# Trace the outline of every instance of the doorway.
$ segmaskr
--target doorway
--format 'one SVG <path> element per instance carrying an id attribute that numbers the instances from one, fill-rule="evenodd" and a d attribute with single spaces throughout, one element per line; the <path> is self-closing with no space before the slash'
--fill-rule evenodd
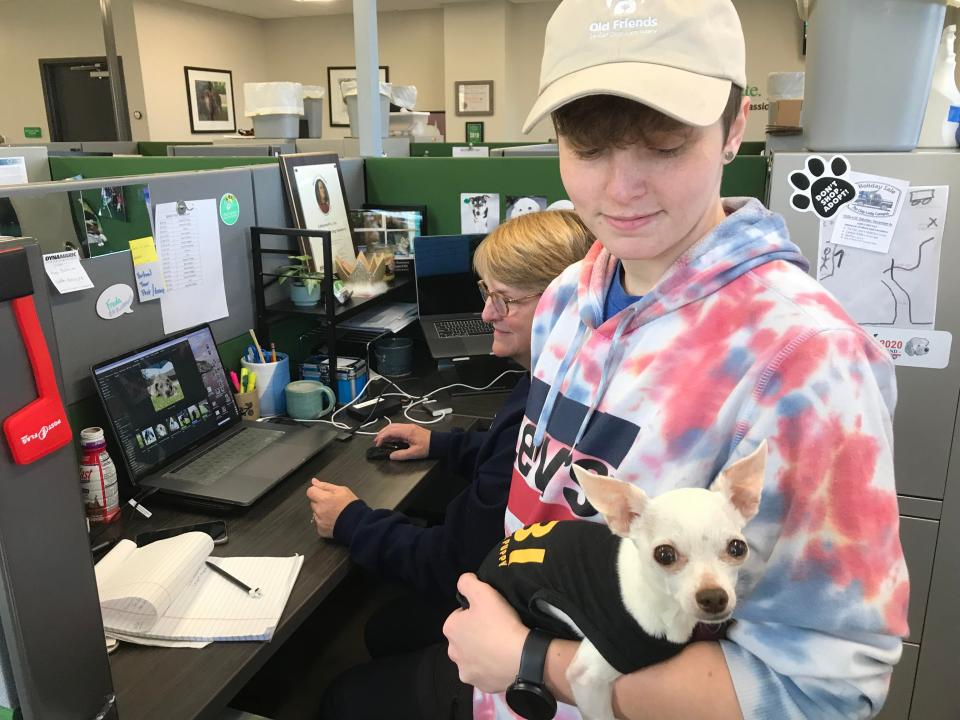
<path id="1" fill-rule="evenodd" d="M 39 59 L 40 70 L 51 142 L 116 141 L 119 136 L 115 123 L 107 62 L 105 57 Z M 127 138 L 130 134 L 123 70 L 122 58 L 118 58 L 120 73 L 119 82 L 122 105 L 120 115 L 126 126 Z"/>

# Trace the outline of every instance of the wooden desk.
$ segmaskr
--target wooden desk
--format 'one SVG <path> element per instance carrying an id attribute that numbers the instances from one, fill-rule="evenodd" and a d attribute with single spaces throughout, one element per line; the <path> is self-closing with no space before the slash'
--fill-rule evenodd
<path id="1" fill-rule="evenodd" d="M 215 556 L 288 556 L 299 552 L 305 559 L 272 642 L 216 642 L 204 649 L 154 648 L 124 643 L 109 657 L 121 720 L 188 720 L 192 718 L 214 718 L 345 576 L 351 563 L 346 548 L 317 538 L 304 492 L 312 476 L 347 486 L 373 507 L 400 508 L 436 465 L 430 460 L 397 463 L 369 463 L 363 454 L 373 438 L 360 435 L 345 443 L 335 442 L 245 512 L 226 516 L 229 542 L 214 549 Z M 148 503 L 155 516 L 150 520 L 128 522 L 125 533 L 130 536 L 142 531 L 209 520 L 211 514 L 165 503 L 161 505 L 155 496 Z M 457 425 L 468 426 L 470 419 L 454 416 L 436 429 Z"/>

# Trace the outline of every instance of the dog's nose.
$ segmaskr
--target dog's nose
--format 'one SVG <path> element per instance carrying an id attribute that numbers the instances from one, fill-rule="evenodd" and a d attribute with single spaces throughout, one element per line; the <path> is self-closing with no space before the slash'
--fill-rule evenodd
<path id="1" fill-rule="evenodd" d="M 711 588 L 698 591 L 696 594 L 696 600 L 699 607 L 706 612 L 713 614 L 718 614 L 722 612 L 726 609 L 728 602 L 728 595 L 726 591 L 720 588 Z"/>

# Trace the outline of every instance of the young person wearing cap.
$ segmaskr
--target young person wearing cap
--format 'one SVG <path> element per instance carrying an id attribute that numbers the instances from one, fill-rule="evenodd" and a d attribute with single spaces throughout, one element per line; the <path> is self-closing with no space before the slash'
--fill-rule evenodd
<path id="1" fill-rule="evenodd" d="M 909 586 L 899 538 L 892 451 L 892 414 L 896 396 L 894 369 L 889 357 L 806 272 L 808 264 L 788 238 L 784 222 L 753 199 L 719 197 L 722 167 L 736 155 L 746 122 L 744 39 L 731 0 L 563 0 L 547 26 L 539 95 L 524 130 L 551 113 L 559 138 L 561 179 L 580 216 L 599 239 L 585 259 L 553 282 L 539 304 L 532 337 L 533 379 L 520 436 L 505 521 L 506 531 L 555 519 L 602 520 L 580 493 L 570 467 L 573 462 L 635 484 L 652 495 L 683 486 L 707 487 L 719 471 L 768 441 L 767 471 L 758 516 L 744 529 L 751 553 L 742 573 L 732 625 L 700 636 L 674 659 L 619 678 L 614 687 L 614 713 L 625 718 L 866 718 L 880 709 L 907 630 L 906 614 Z M 450 615 L 444 629 L 462 680 L 475 686 L 474 718 L 513 718 L 503 694 L 517 678 L 570 703 L 565 671 L 578 645 L 568 641 L 538 642 L 496 591 L 468 573 L 457 584 L 470 606 Z M 578 717 L 575 708 L 563 705 L 557 717 Z"/>

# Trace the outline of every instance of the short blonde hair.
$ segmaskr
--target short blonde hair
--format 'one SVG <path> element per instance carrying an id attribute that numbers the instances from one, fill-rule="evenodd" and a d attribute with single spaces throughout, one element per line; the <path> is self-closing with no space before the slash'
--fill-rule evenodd
<path id="1" fill-rule="evenodd" d="M 477 247 L 473 261 L 476 272 L 485 279 L 494 279 L 507 285 L 532 292 L 543 292 L 553 279 L 569 266 L 583 258 L 596 239 L 574 212 L 567 210 L 555 210 L 530 213 L 518 216 L 495 228 Z"/>

